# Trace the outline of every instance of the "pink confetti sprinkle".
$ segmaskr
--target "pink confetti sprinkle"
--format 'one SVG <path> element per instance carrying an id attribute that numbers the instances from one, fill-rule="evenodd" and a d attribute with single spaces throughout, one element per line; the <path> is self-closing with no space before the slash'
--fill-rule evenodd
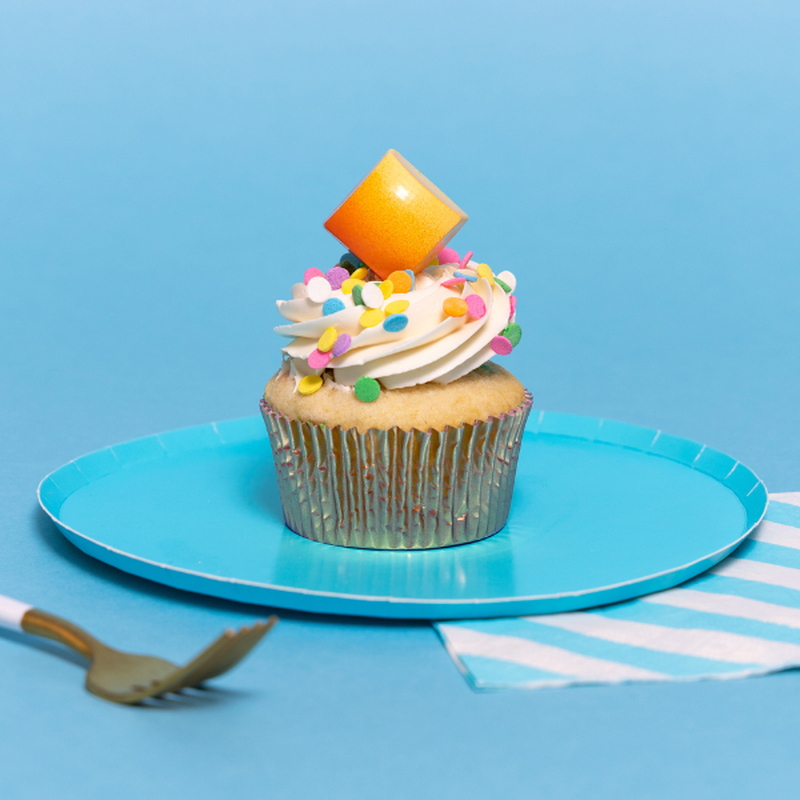
<path id="1" fill-rule="evenodd" d="M 325 277 L 323 272 L 319 268 L 313 267 L 306 270 L 304 274 L 304 283 L 308 284 L 310 280 L 314 277 Z"/>
<path id="2" fill-rule="evenodd" d="M 510 295 L 509 298 L 510 305 L 510 309 L 509 320 L 512 320 L 515 314 L 516 310 L 517 299 L 515 295 Z"/>
<path id="3" fill-rule="evenodd" d="M 469 316 L 475 319 L 479 319 L 486 315 L 486 308 L 484 300 L 477 293 L 466 296 L 465 301 L 467 305 L 467 309 Z"/>
<path id="4" fill-rule="evenodd" d="M 439 264 L 460 263 L 460 256 L 454 249 L 446 247 L 439 252 L 438 257 Z"/>
<path id="5" fill-rule="evenodd" d="M 328 280 L 333 290 L 337 290 L 341 288 L 342 283 L 350 277 L 350 273 L 343 267 L 336 266 L 330 269 L 326 272 L 324 277 Z"/>
<path id="6" fill-rule="evenodd" d="M 465 278 L 453 278 L 443 281 L 441 285 L 444 287 L 451 288 L 463 285 L 465 282 Z"/>
<path id="7" fill-rule="evenodd" d="M 332 356 L 331 352 L 322 352 L 316 348 L 308 357 L 308 366 L 313 369 L 318 369 L 326 367 Z"/>
<path id="8" fill-rule="evenodd" d="M 352 340 L 350 335 L 343 333 L 338 336 L 331 350 L 332 357 L 337 357 L 345 353 L 349 349 Z"/>
<path id="9" fill-rule="evenodd" d="M 473 251 L 468 251 L 465 255 L 461 261 L 459 265 L 460 269 L 464 269 L 474 254 Z"/>
<path id="10" fill-rule="evenodd" d="M 511 353 L 513 349 L 513 346 L 510 340 L 504 336 L 498 335 L 491 340 L 491 348 L 497 355 L 507 355 Z"/>

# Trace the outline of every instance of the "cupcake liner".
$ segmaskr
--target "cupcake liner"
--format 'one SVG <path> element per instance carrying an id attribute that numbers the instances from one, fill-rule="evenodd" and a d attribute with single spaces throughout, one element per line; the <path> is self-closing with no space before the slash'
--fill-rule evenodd
<path id="1" fill-rule="evenodd" d="M 442 431 L 431 430 L 372 429 L 360 434 L 356 428 L 344 429 L 284 417 L 262 400 L 261 408 L 272 446 L 281 501 L 287 526 L 298 534 L 314 541 L 350 547 L 389 550 L 436 548 L 468 543 L 491 536 L 502 528 L 508 518 L 523 430 L 533 402 L 527 390 L 522 405 L 504 415 Z"/>

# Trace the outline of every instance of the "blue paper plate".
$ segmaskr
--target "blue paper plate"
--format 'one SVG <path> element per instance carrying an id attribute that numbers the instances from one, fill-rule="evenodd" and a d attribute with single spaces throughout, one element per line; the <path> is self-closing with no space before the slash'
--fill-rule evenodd
<path id="1" fill-rule="evenodd" d="M 525 433 L 510 520 L 502 532 L 481 542 L 431 551 L 383 552 L 342 548 L 307 541 L 284 527 L 268 440 L 260 416 L 189 428 L 124 443 L 83 456 L 48 475 L 39 486 L 39 502 L 68 539 L 86 553 L 123 570 L 174 587 L 238 601 L 316 612 L 383 617 L 442 619 L 535 614 L 577 609 L 619 601 L 673 586 L 708 569 L 732 551 L 761 520 L 767 505 L 767 489 L 752 471 L 734 459 L 705 446 L 653 430 L 600 419 L 541 412 L 534 416 Z"/>

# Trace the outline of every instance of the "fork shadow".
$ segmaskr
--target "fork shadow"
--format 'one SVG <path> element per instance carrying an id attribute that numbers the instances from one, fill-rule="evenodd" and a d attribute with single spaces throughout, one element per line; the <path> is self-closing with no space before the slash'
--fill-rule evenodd
<path id="1" fill-rule="evenodd" d="M 57 657 L 67 662 L 84 667 L 87 667 L 87 660 L 75 652 L 54 642 L 22 632 L 13 631 L 4 628 L 0 628 L 0 637 Z"/>
<path id="2" fill-rule="evenodd" d="M 233 690 L 207 686 L 201 686 L 158 697 L 149 698 L 132 706 L 133 708 L 157 711 L 169 711 L 187 708 L 205 708 L 232 701 L 246 699 L 252 696 L 252 693 L 240 690 Z"/>

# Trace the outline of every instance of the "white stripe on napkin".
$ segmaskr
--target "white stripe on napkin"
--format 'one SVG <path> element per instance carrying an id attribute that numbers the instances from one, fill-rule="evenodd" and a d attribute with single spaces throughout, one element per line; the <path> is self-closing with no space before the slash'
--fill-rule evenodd
<path id="1" fill-rule="evenodd" d="M 488 634 L 454 625 L 440 624 L 439 629 L 445 635 L 448 646 L 458 656 L 481 656 L 505 661 L 560 675 L 607 682 L 615 682 L 635 680 L 657 680 L 669 677 L 661 673 L 624 664 L 583 655 L 560 648 L 510 636 Z"/>
<path id="2" fill-rule="evenodd" d="M 752 620 L 780 625 L 800 630 L 800 609 L 775 604 L 733 595 L 699 591 L 691 589 L 673 589 L 640 598 L 643 602 Z"/>
<path id="3" fill-rule="evenodd" d="M 790 492 L 786 493 L 770 493 L 769 497 L 771 500 L 800 507 L 800 492 Z"/>
<path id="4" fill-rule="evenodd" d="M 530 621 L 611 642 L 662 652 L 742 664 L 800 662 L 800 645 L 766 640 L 761 638 L 705 629 L 677 628 L 605 617 L 600 614 L 580 612 L 524 617 Z"/>
<path id="5" fill-rule="evenodd" d="M 734 557 L 730 557 L 712 570 L 713 574 L 793 589 L 800 590 L 800 570 L 793 568 L 747 559 Z"/>
<path id="6" fill-rule="evenodd" d="M 767 520 L 764 520 L 749 538 L 767 543 L 791 548 L 800 550 L 800 536 L 798 536 L 798 528 Z"/>

